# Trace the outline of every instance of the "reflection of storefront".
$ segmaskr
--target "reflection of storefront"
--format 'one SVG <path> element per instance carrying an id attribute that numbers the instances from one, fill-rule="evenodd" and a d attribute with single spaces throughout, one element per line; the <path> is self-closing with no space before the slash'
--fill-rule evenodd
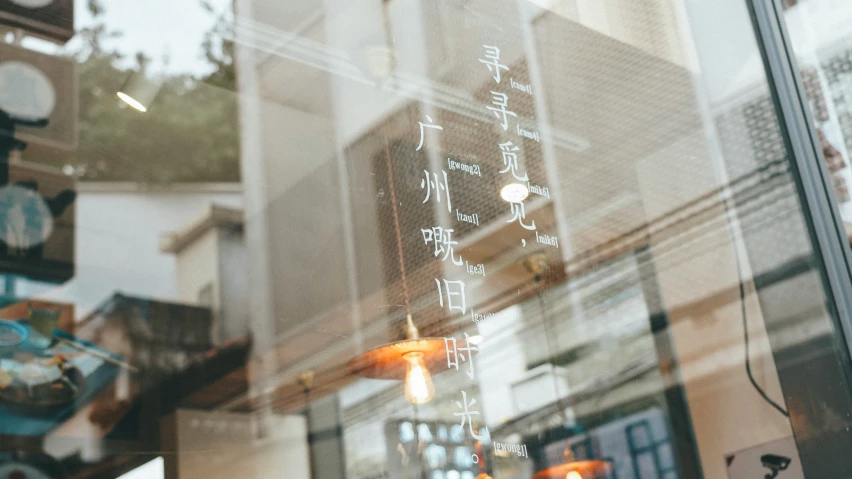
<path id="1" fill-rule="evenodd" d="M 828 64 L 795 73 L 782 19 L 827 0 L 686 2 L 475 0 L 471 1 L 235 0 L 232 12 L 204 2 L 198 21 L 179 22 L 149 4 L 105 5 L 89 1 L 79 50 L 32 55 L 21 32 L 10 32 L 8 51 L 35 58 L 48 79 L 0 61 L 0 108 L 42 108 L 6 121 L 7 147 L 32 146 L 3 163 L 14 188 L 0 202 L 15 214 L 21 234 L 0 220 L 0 270 L 15 278 L 6 283 L 5 336 L 22 335 L 0 352 L 0 433 L 22 443 L 0 454 L 0 475 L 62 469 L 76 479 L 115 477 L 158 455 L 166 478 L 419 479 L 711 479 L 739 476 L 846 478 L 851 474 L 852 367 L 847 340 L 852 322 L 852 256 L 839 221 L 849 160 L 835 119 L 843 119 L 845 52 L 822 52 Z M 193 48 L 191 26 L 213 24 L 197 35 L 203 66 L 157 59 L 161 51 L 128 52 L 111 23 L 131 16 L 128 38 L 145 38 L 145 23 Z M 132 178 L 142 183 L 78 188 L 152 192 L 122 211 L 101 211 L 76 196 L 72 178 Z M 199 192 L 197 205 L 175 195 L 194 186 L 174 182 L 233 177 L 239 159 L 244 200 L 223 206 Z M 52 391 L 85 390 L 52 414 L 35 417 L 33 385 Z M 48 15 L 71 1 L 0 0 L 0 24 L 10 9 Z M 73 215 L 84 208 L 103 219 L 91 232 Z M 134 103 L 123 87 L 138 81 L 151 87 Z M 156 258 L 154 267 L 117 284 L 125 271 Z M 6 387 L 30 401 L 21 411 L 2 395 Z M 79 300 L 84 294 L 110 298 L 91 312 Z M 65 35 L 40 24 L 35 32 L 63 42 Z M 2 89 L 34 78 L 21 97 Z M 47 309 L 52 294 L 69 304 L 56 312 Z M 61 375 L 51 381 L 31 381 L 35 371 Z M 63 348 L 30 350 L 40 339 Z M 210 201 L 194 220 L 187 211 Z"/>
<path id="2" fill-rule="evenodd" d="M 18 349 L 12 357 L 4 351 L 3 370 L 13 361 L 29 361 L 21 354 L 54 355 L 61 354 L 69 358 L 67 367 L 80 376 L 74 380 L 75 394 L 72 400 L 61 402 L 42 395 L 14 403 L 1 393 L 2 436 L 16 439 L 9 442 L 6 454 L 10 457 L 8 470 L 41 471 L 53 478 L 56 471 L 87 476 L 100 470 L 117 475 L 149 460 L 156 455 L 123 456 L 116 447 L 130 447 L 140 450 L 164 450 L 176 441 L 170 424 L 178 407 L 202 407 L 209 398 L 203 390 L 225 375 L 244 366 L 250 342 L 245 337 L 214 349 L 210 343 L 210 310 L 116 295 L 81 324 L 73 325 L 73 310 L 65 307 L 59 320 L 59 328 L 74 332 L 58 331 L 54 345 L 42 352 Z M 19 303 L 1 310 L 5 315 L 26 316 L 28 307 L 50 310 L 62 305 L 46 303 Z M 100 444 L 92 450 L 92 440 Z"/>
<path id="3" fill-rule="evenodd" d="M 255 194 L 252 201 L 270 208 L 262 221 L 247 220 L 246 231 L 257 240 L 255 279 L 270 287 L 257 295 L 285 342 L 302 338 L 336 352 L 291 362 L 318 370 L 329 382 L 328 396 L 350 381 L 333 374 L 340 361 L 402 337 L 404 304 L 409 298 L 421 336 L 479 337 L 474 385 L 464 375 L 435 366 L 435 399 L 418 409 L 423 424 L 447 422 L 461 391 L 477 398 L 493 441 L 525 442 L 540 458 L 531 465 L 490 469 L 495 476 L 518 477 L 560 462 L 560 454 L 540 455 L 548 443 L 564 450 L 565 421 L 593 431 L 651 408 L 658 418 L 596 438 L 573 457 L 612 460 L 615 477 L 686 477 L 724 474 L 722 457 L 740 445 L 791 433 L 790 425 L 750 385 L 751 368 L 767 397 L 783 397 L 768 344 L 777 352 L 825 333 L 825 317 L 811 308 L 813 296 L 804 285 L 814 281 L 807 245 L 793 239 L 781 247 L 772 242 L 800 230 L 798 202 L 790 201 L 792 178 L 765 85 L 754 78 L 755 94 L 696 83 L 688 51 L 638 28 L 645 16 L 619 11 L 619 22 L 578 21 L 567 8 L 508 15 L 495 4 L 492 11 L 478 4 L 455 17 L 447 10 L 394 10 L 384 25 L 417 24 L 423 27 L 424 47 L 398 59 L 397 70 L 375 86 L 363 86 L 335 70 L 311 71 L 291 56 L 268 60 L 278 66 L 252 72 L 266 101 L 256 114 L 268 119 L 266 108 L 275 109 L 277 118 L 243 133 L 257 143 L 251 153 L 279 151 L 297 139 L 302 147 L 285 166 L 291 175 L 284 186 L 277 181 L 285 164 L 272 157 L 246 163 L 274 195 Z M 369 411 L 411 417 L 391 386 L 343 409 L 344 438 L 353 477 L 399 466 L 390 446 L 383 455 L 362 444 L 375 431 Z M 329 80 L 332 105 L 300 99 L 271 87 L 283 71 Z M 546 322 L 535 304 L 536 285 L 520 263 L 534 249 L 546 252 Z M 356 32 L 330 18 L 324 48 L 378 42 L 371 32 Z M 496 195 L 508 173 L 524 179 L 531 196 L 513 210 Z M 338 149 L 295 130 L 271 136 L 272 129 L 291 122 L 310 126 L 314 136 L 333 130 Z M 701 68 L 737 74 L 737 65 L 713 62 L 711 49 L 701 43 Z M 314 335 L 299 326 L 306 322 L 316 331 L 331 331 L 359 338 L 350 345 Z M 566 389 L 532 377 L 539 366 L 558 370 Z M 742 365 L 743 322 L 758 352 Z M 484 276 L 457 274 L 450 261 L 483 266 Z M 463 280 L 467 302 L 462 314 L 452 311 L 461 291 L 448 289 Z M 772 295 L 772 307 L 752 305 L 752 289 Z M 406 81 L 419 75 L 425 87 L 407 98 Z M 287 411 L 286 383 L 283 377 L 275 402 Z M 304 288 L 303 278 L 323 277 L 323 288 Z M 571 420 L 559 420 L 560 400 L 571 405 Z M 495 24 L 507 28 L 498 38 L 488 33 Z M 464 19 L 465 30 L 454 30 L 452 18 Z M 702 16 L 698 10 L 686 12 L 696 24 Z M 660 29 L 666 29 L 665 20 L 649 14 Z M 452 233 L 439 249 L 435 237 Z M 365 102 L 375 106 L 368 114 L 357 106 Z M 537 131 L 546 116 L 549 134 Z M 748 431 L 732 438 L 731 429 Z M 750 26 L 737 17 L 738 29 Z"/>
<path id="4" fill-rule="evenodd" d="M 479 473 L 478 467 L 471 461 L 472 450 L 464 445 L 464 431 L 457 423 L 415 422 L 404 420 L 386 423 L 385 430 L 387 445 L 387 453 L 391 467 L 388 473 L 390 477 L 402 477 L 414 468 L 414 478 L 421 474 L 431 478 L 446 477 L 458 477 L 464 479 L 471 479 Z"/>

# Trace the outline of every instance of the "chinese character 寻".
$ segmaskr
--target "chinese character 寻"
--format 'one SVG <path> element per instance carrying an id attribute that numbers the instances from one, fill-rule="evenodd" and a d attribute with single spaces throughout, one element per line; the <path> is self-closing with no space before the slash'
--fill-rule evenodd
<path id="1" fill-rule="evenodd" d="M 443 183 L 438 177 L 437 173 L 433 173 L 431 179 L 428 171 L 424 170 L 425 178 L 421 180 L 420 185 L 421 189 L 426 188 L 426 196 L 422 203 L 426 203 L 432 195 L 432 190 L 435 189 L 435 199 L 439 204 L 441 201 L 441 189 L 446 193 L 447 207 L 448 211 L 452 213 L 449 188 L 447 178 L 447 172 L 442 169 L 443 177 Z"/>
<path id="2" fill-rule="evenodd" d="M 502 118 L 501 125 L 504 130 L 508 130 L 508 120 L 507 116 L 509 115 L 517 117 L 516 113 L 511 111 L 507 110 L 508 102 L 508 98 L 507 94 L 491 91 L 492 95 L 492 104 L 497 106 L 496 107 L 488 106 L 487 109 L 492 111 L 498 119 Z"/>
<path id="3" fill-rule="evenodd" d="M 457 260 L 454 254 L 453 246 L 459 243 L 451 239 L 451 235 L 455 229 L 445 229 L 439 226 L 428 229 L 420 229 L 426 245 L 432 242 L 434 246 L 434 256 L 437 257 L 441 253 L 445 253 L 441 261 L 445 261 L 449 257 L 454 264 L 459 266 L 463 264 L 462 258 L 459 256 Z"/>
<path id="4" fill-rule="evenodd" d="M 458 347 L 457 340 L 454 338 L 444 338 L 447 356 L 448 368 L 452 368 L 459 369 L 459 358 L 462 361 L 467 361 L 469 366 L 469 371 L 465 372 L 472 381 L 474 378 L 474 373 L 472 361 L 472 351 L 478 351 L 478 347 L 470 345 L 470 338 L 467 333 L 464 333 L 464 347 Z M 468 352 L 467 356 L 465 356 L 464 352 Z"/>
<path id="5" fill-rule="evenodd" d="M 431 117 L 425 114 L 427 120 L 428 120 L 429 124 L 425 124 L 422 122 L 418 122 L 419 124 L 420 136 L 420 140 L 416 151 L 418 151 L 422 148 L 424 141 L 424 128 L 431 128 L 439 130 L 443 130 L 443 126 L 433 124 L 433 121 Z"/>
<path id="6" fill-rule="evenodd" d="M 534 220 L 529 226 L 524 224 L 523 221 L 525 218 L 525 211 L 523 203 L 510 203 L 512 215 L 513 213 L 513 218 L 507 221 L 509 223 L 513 222 L 517 220 L 522 227 L 528 230 L 535 230 L 536 228 Z"/>
<path id="7" fill-rule="evenodd" d="M 500 70 L 508 70 L 508 66 L 500 64 L 500 49 L 495 46 L 483 45 L 485 51 L 483 59 L 479 59 L 479 61 L 487 66 L 490 72 L 494 74 L 493 78 L 498 84 L 501 80 L 501 75 Z"/>
<path id="8" fill-rule="evenodd" d="M 478 435 L 474 432 L 474 428 L 472 418 L 473 415 L 479 415 L 479 412 L 470 410 L 470 408 L 476 404 L 476 400 L 473 398 L 467 403 L 467 396 L 465 391 L 462 391 L 462 402 L 456 401 L 457 406 L 463 409 L 463 412 L 459 413 L 454 413 L 455 416 L 461 416 L 462 419 L 460 425 L 463 428 L 466 422 L 468 424 L 469 432 L 474 439 L 481 440 L 487 436 L 488 430 L 485 426 L 486 435 Z"/>
<path id="9" fill-rule="evenodd" d="M 466 312 L 465 285 L 463 281 L 459 280 L 455 280 L 451 281 L 444 279 L 444 288 L 446 289 L 447 303 L 447 307 L 450 311 L 459 310 L 463 314 Z M 441 307 L 444 307 L 444 295 L 440 281 L 436 278 L 435 280 L 438 288 L 439 298 Z M 454 297 L 459 297 L 460 305 L 454 304 Z"/>
<path id="10" fill-rule="evenodd" d="M 502 157 L 505 168 L 499 171 L 502 174 L 510 171 L 514 178 L 520 181 L 528 182 L 528 177 L 526 172 L 520 177 L 517 172 L 519 167 L 518 166 L 517 155 L 515 152 L 520 149 L 510 141 L 508 141 L 499 145 L 502 153 Z"/>

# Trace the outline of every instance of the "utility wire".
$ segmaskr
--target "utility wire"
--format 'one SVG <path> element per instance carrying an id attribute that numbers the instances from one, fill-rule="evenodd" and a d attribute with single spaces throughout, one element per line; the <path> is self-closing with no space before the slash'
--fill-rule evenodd
<path id="1" fill-rule="evenodd" d="M 402 242 L 401 237 L 399 216 L 398 215 L 396 194 L 390 152 L 387 136 L 384 135 L 385 157 L 388 179 L 388 183 L 394 223 L 396 242 L 397 247 L 401 278 L 406 313 L 409 317 L 411 314 L 409 296 L 407 285 Z"/>
<path id="2" fill-rule="evenodd" d="M 743 326 L 745 367 L 748 378 L 754 388 L 764 400 L 780 413 L 786 417 L 790 417 L 789 412 L 783 407 L 773 400 L 768 395 L 756 381 L 753 376 L 750 364 L 750 343 L 749 338 L 745 288 L 741 260 L 738 247 L 732 218 L 732 214 L 729 203 L 730 198 L 723 189 L 722 194 L 726 195 L 723 202 L 727 227 L 731 239 L 737 272 L 739 295 L 742 323 Z"/>

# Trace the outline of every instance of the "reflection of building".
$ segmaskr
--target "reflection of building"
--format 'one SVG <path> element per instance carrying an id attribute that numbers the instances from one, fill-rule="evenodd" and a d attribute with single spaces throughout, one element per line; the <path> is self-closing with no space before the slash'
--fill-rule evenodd
<path id="1" fill-rule="evenodd" d="M 779 120 L 776 85 L 767 84 L 760 47 L 743 0 L 700 2 L 613 0 L 313 1 L 236 0 L 236 53 L 245 203 L 242 209 L 211 205 L 194 221 L 186 221 L 210 195 L 177 195 L 179 187 L 115 194 L 114 185 L 85 185 L 78 203 L 88 226 L 76 223 L 87 249 L 73 282 L 57 295 L 70 294 L 85 316 L 75 333 L 122 358 L 120 376 L 44 442 L 78 476 L 112 477 L 155 453 L 162 456 L 167 478 L 286 477 L 296 479 L 473 479 L 483 466 L 496 479 L 526 479 L 572 458 L 612 465 L 611 478 L 724 478 L 724 457 L 792 434 L 804 457 L 840 456 L 850 448 L 846 330 L 831 288 L 816 250 L 827 246 L 810 210 L 802 211 L 802 172 L 814 163 L 792 163 L 790 127 Z M 390 378 L 405 359 L 425 401 L 407 401 L 399 380 L 366 380 L 349 359 L 402 336 L 405 313 L 410 313 L 424 340 L 406 328 L 409 340 L 432 345 L 427 363 L 391 344 L 370 360 Z M 846 477 L 841 461 L 811 461 L 809 477 Z M 504 200 L 499 193 L 510 183 L 532 193 L 523 203 Z M 840 143 L 836 150 L 818 145 L 833 170 L 842 171 Z M 177 133 L 162 143 L 161 166 L 183 140 Z M 497 444 L 523 445 L 524 455 L 498 453 Z M 165 111 L 162 125 L 179 124 L 184 112 Z M 86 300 L 113 295 L 91 312 Z M 84 447 L 70 442 L 75 433 L 92 439 Z M 235 133 L 228 123 L 209 137 Z M 434 393 L 420 364 L 432 370 Z M 179 298 L 180 305 L 147 297 Z"/>
<path id="2" fill-rule="evenodd" d="M 434 278 L 454 272 L 424 249 L 420 228 L 452 224 L 459 242 L 457 252 L 474 263 L 485 263 L 486 278 L 468 278 L 469 306 L 479 313 L 499 312 L 530 297 L 534 288 L 517 260 L 526 253 L 521 240 L 536 245 L 534 236 L 510 220 L 509 206 L 499 199 L 499 159 L 491 148 L 503 140 L 480 106 L 489 102 L 493 81 L 487 69 L 475 67 L 488 31 L 485 19 L 421 5 L 403 10 L 362 12 L 365 17 L 388 15 L 388 22 L 366 22 L 376 27 L 357 31 L 336 16 L 323 17 L 300 33 L 317 58 L 338 61 L 316 64 L 294 60 L 297 44 L 286 44 L 260 66 L 253 63 L 257 38 L 250 19 L 237 30 L 243 45 L 240 74 L 258 89 L 258 101 L 246 102 L 244 138 L 247 202 L 246 229 L 255 334 L 280 340 L 258 345 L 276 359 L 273 370 L 319 369 L 318 382 L 329 394 L 354 379 L 339 373 L 337 366 L 366 347 L 397 338 L 397 331 L 402 293 L 385 162 L 389 152 L 396 184 L 408 287 L 423 333 L 446 336 L 471 328 L 467 316 L 450 316 L 434 302 Z M 677 210 L 689 202 L 708 221 L 717 221 L 722 209 L 713 194 L 717 185 L 691 75 L 667 37 L 642 36 L 643 17 L 623 12 L 622 28 L 608 29 L 605 21 L 580 24 L 554 14 L 533 14 L 529 32 L 516 16 L 495 6 L 486 17 L 511 29 L 503 37 L 502 55 L 514 78 L 545 98 L 517 96 L 513 107 L 526 129 L 547 117 L 553 132 L 552 152 L 536 141 L 518 140 L 520 162 L 534 185 L 550 185 L 561 197 L 531 196 L 525 214 L 544 233 L 559 237 L 561 249 L 547 248 L 552 283 L 561 283 L 570 272 L 575 282 L 553 287 L 547 294 L 558 337 L 554 352 L 540 346 L 547 333 L 533 306 L 524 305 L 523 320 L 507 324 L 496 341 L 504 355 L 486 360 L 487 322 L 477 329 L 484 337 L 479 388 L 485 408 L 501 415 L 484 417 L 491 427 L 518 414 L 499 405 L 510 392 L 498 386 L 539 365 L 553 361 L 572 370 L 571 391 L 583 391 L 582 385 L 607 398 L 600 403 L 591 394 L 577 413 L 580 418 L 592 417 L 640 399 L 678 415 L 687 414 L 680 389 L 661 393 L 679 373 L 659 366 L 673 346 L 706 340 L 703 348 L 684 357 L 696 360 L 728 342 L 738 323 L 718 324 L 716 337 L 684 320 L 677 334 L 667 339 L 665 310 L 682 305 L 678 319 L 714 314 L 697 306 L 707 292 L 732 286 L 729 274 L 706 275 L 702 290 L 688 287 L 692 268 L 700 267 L 701 258 L 687 266 L 669 261 L 655 276 L 653 257 L 699 256 L 681 241 L 694 232 L 675 227 Z M 358 476 L 391 460 L 380 451 L 367 462 L 362 441 L 373 434 L 376 407 L 408 414 L 392 387 L 350 400 L 357 383 L 339 395 L 349 471 Z M 422 206 L 421 175 L 444 168 L 445 155 L 457 161 L 481 164 L 483 175 L 476 185 L 462 175 L 449 175 L 454 208 L 478 215 L 480 226 L 454 221 L 459 215 L 431 202 Z M 403 25 L 419 25 L 399 49 L 393 71 L 377 81 L 357 59 L 384 40 L 379 24 L 393 32 Z M 416 122 L 427 113 L 444 128 L 425 154 L 418 156 Z M 731 250 L 723 230 L 707 235 L 704 262 L 730 261 Z M 300 405 L 286 372 L 271 400 L 277 411 L 288 412 Z M 751 413 L 731 411 L 729 416 L 708 418 L 701 433 L 705 445 L 719 442 L 709 421 L 737 423 Z M 436 403 L 450 400 L 463 383 L 448 373 Z M 680 440 L 679 462 L 696 461 L 687 440 Z M 542 422 L 554 413 L 552 402 L 528 414 Z M 319 84 L 312 96 L 276 85 Z M 448 412 L 427 407 L 421 414 L 428 420 L 443 419 Z M 282 354 L 307 343 L 321 354 Z M 736 404 L 737 397 L 715 391 L 712 399 Z M 263 21 L 270 14 L 257 4 L 252 20 Z M 548 429 L 530 418 L 518 428 Z M 530 54 L 537 56 L 538 72 L 525 61 Z M 608 274 L 631 278 L 609 285 Z M 287 18 L 287 7 L 276 8 L 276 18 Z M 696 381 L 713 381 L 703 372 L 693 374 Z M 284 160 L 277 153 L 299 144 Z M 504 374 L 488 379 L 490 367 Z M 523 347 L 505 351 L 512 340 Z M 338 415 L 334 398 L 328 413 Z M 650 331 L 664 331 L 656 342 Z"/>
<path id="3" fill-rule="evenodd" d="M 180 408 L 198 409 L 208 407 L 212 396 L 214 402 L 221 391 L 207 390 L 222 378 L 244 366 L 251 346 L 250 338 L 244 336 L 214 348 L 211 341 L 212 314 L 210 309 L 176 304 L 115 294 L 76 326 L 75 335 L 121 357 L 139 371 L 121 371 L 113 385 L 55 431 L 46 443 L 51 453 L 62 460 L 67 469 L 82 474 L 89 470 L 106 467 L 117 475 L 151 459 L 145 455 L 130 457 L 115 454 L 111 447 L 112 442 L 132 444 L 140 450 L 165 450 L 170 447 L 177 447 L 179 429 L 185 433 L 194 422 L 186 420 L 176 411 Z M 99 445 L 93 449 L 69 438 L 82 433 L 99 435 L 90 440 Z M 174 463 L 170 457 L 167 463 L 172 468 Z"/>
<path id="4" fill-rule="evenodd" d="M 753 34 L 740 4 L 639 7 L 633 2 L 553 2 L 552 12 L 522 6 L 509 10 L 486 0 L 460 9 L 416 2 L 404 8 L 381 6 L 360 10 L 358 23 L 335 12 L 347 2 L 327 2 L 302 24 L 303 6 L 238 2 L 238 73 L 251 94 L 243 98 L 243 157 L 247 196 L 245 224 L 253 331 L 271 383 L 228 405 L 238 411 L 265 397 L 275 412 L 293 413 L 303 406 L 295 378 L 302 369 L 316 369 L 319 407 L 343 432 L 324 435 L 326 450 L 314 448 L 317 460 L 345 448 L 346 469 L 354 478 L 389 469 L 390 453 L 364 444 L 378 433 L 376 410 L 401 421 L 413 419 L 395 386 L 360 382 L 340 370 L 345 361 L 371 346 L 399 338 L 404 288 L 410 295 L 418 324 L 425 335 L 449 336 L 467 332 L 484 336 L 475 391 L 483 397 L 484 420 L 495 434 L 525 434 L 529 430 L 551 434 L 541 445 L 560 440 L 555 400 L 526 412 L 512 409 L 510 383 L 521 380 L 527 371 L 547 363 L 566 369 L 573 412 L 590 430 L 640 410 L 665 411 L 675 461 L 684 477 L 724 475 L 720 458 L 732 450 L 792 433 L 789 423 L 756 396 L 743 369 L 741 299 L 751 322 L 752 363 L 770 397 L 782 397 L 768 344 L 793 359 L 806 342 L 826 339 L 826 316 L 808 291 L 818 280 L 807 259 L 811 253 L 782 138 L 762 80 L 759 55 L 731 40 L 704 33 L 708 19 L 722 15 L 727 28 Z M 535 95 L 512 95 L 519 128 L 537 129 L 546 121 L 551 137 L 542 142 L 511 136 L 531 186 L 548 186 L 554 195 L 533 194 L 526 204 L 526 220 L 560 241 L 557 249 L 511 221 L 511 210 L 495 195 L 501 186 L 499 145 L 504 135 L 484 110 L 495 88 L 490 72 L 477 63 L 482 45 L 498 41 L 513 80 L 530 86 Z M 494 317 L 473 326 L 467 315 L 450 315 L 434 301 L 435 278 L 457 274 L 453 267 L 434 258 L 419 232 L 436 225 L 455 228 L 456 252 L 488 272 L 485 278 L 467 277 L 469 308 Z M 518 260 L 531 250 L 522 242 L 546 250 L 549 262 L 546 301 L 554 332 L 549 333 L 532 298 L 535 288 Z M 454 206 L 423 201 L 423 175 L 444 170 L 447 160 L 482 166 L 476 180 L 451 172 L 446 183 Z M 394 178 L 407 280 L 403 288 L 389 189 L 391 172 Z M 439 392 L 434 404 L 446 404 L 462 388 L 463 378 L 448 372 L 437 378 Z M 417 124 L 426 115 L 444 128 L 419 152 Z M 431 404 L 418 411 L 424 421 L 447 420 L 450 410 Z M 749 290 L 758 288 L 761 302 L 739 297 L 737 275 L 742 267 Z M 690 28 L 714 38 L 706 43 L 682 45 L 679 33 Z M 367 60 L 390 48 L 396 54 L 381 67 Z M 745 242 L 745 254 L 728 230 L 732 216 Z M 457 220 L 462 214 L 477 214 L 477 225 Z M 556 338 L 552 351 L 541 346 L 550 334 Z M 489 29 L 495 24 L 504 29 L 497 39 Z M 736 212 L 721 202 L 730 193 Z M 295 33 L 292 43 L 271 41 Z M 803 379 L 792 367 L 784 372 Z"/>
<path id="5" fill-rule="evenodd" d="M 403 477 L 407 470 L 403 465 L 416 467 L 419 473 L 428 477 L 445 476 L 453 471 L 462 478 L 473 478 L 478 472 L 478 468 L 471 460 L 472 450 L 465 443 L 464 430 L 457 424 L 451 422 L 443 423 L 431 421 L 415 423 L 406 420 L 390 421 L 385 424 L 384 433 L 387 446 L 387 455 L 390 459 L 390 470 L 383 473 L 385 477 Z M 382 475 L 365 475 L 362 479 L 383 477 Z M 407 462 L 397 461 L 396 457 L 408 457 Z"/>
<path id="6" fill-rule="evenodd" d="M 186 303 L 210 307 L 214 313 L 213 334 L 214 342 L 220 342 L 247 333 L 248 309 L 246 302 L 247 290 L 245 267 L 245 251 L 242 228 L 242 212 L 228 207 L 211 205 L 204 215 L 182 229 L 163 238 L 161 242 L 162 251 L 176 254 L 179 298 Z"/>
<path id="7" fill-rule="evenodd" d="M 117 293 L 77 325 L 76 330 L 78 335 L 121 355 L 133 364 L 152 372 L 150 379 L 159 380 L 162 376 L 179 372 L 212 348 L 211 331 L 212 320 L 210 309 L 162 302 L 154 300 L 130 297 Z"/>

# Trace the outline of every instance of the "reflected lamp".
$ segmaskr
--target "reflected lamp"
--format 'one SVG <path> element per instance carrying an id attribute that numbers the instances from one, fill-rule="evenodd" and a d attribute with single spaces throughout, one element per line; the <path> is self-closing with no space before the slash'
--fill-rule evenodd
<path id="1" fill-rule="evenodd" d="M 435 392 L 431 371 L 446 359 L 446 345 L 443 338 L 432 337 L 422 338 L 413 321 L 409 301 L 401 234 L 389 144 L 385 137 L 385 159 L 387 171 L 393 221 L 406 314 L 404 339 L 377 347 L 360 354 L 349 361 L 347 368 L 350 373 L 357 374 L 367 378 L 400 380 L 404 380 L 404 393 L 407 400 L 415 405 L 425 404 L 434 398 Z"/>
<path id="2" fill-rule="evenodd" d="M 140 112 L 146 112 L 156 97 L 163 83 L 161 79 L 152 79 L 147 77 L 143 71 L 136 71 L 131 73 L 121 88 L 116 95 L 125 103 Z"/>
<path id="3" fill-rule="evenodd" d="M 349 372 L 369 378 L 380 379 L 403 380 L 405 397 L 411 403 L 417 405 L 425 404 L 434 398 L 435 391 L 430 370 L 445 360 L 445 344 L 443 338 L 432 337 L 422 338 L 412 320 L 411 315 L 407 313 L 405 339 L 380 346 L 367 351 L 349 361 L 348 368 Z"/>
<path id="4" fill-rule="evenodd" d="M 527 186 L 521 183 L 510 183 L 501 188 L 500 195 L 503 200 L 512 203 L 519 203 L 525 200 L 529 195 L 529 190 Z"/>
<path id="5" fill-rule="evenodd" d="M 565 462 L 561 464 L 544 469 L 537 472 L 532 476 L 532 479 L 603 479 L 609 477 L 613 469 L 611 461 L 595 459 L 583 460 L 575 460 L 569 446 L 565 452 Z"/>

